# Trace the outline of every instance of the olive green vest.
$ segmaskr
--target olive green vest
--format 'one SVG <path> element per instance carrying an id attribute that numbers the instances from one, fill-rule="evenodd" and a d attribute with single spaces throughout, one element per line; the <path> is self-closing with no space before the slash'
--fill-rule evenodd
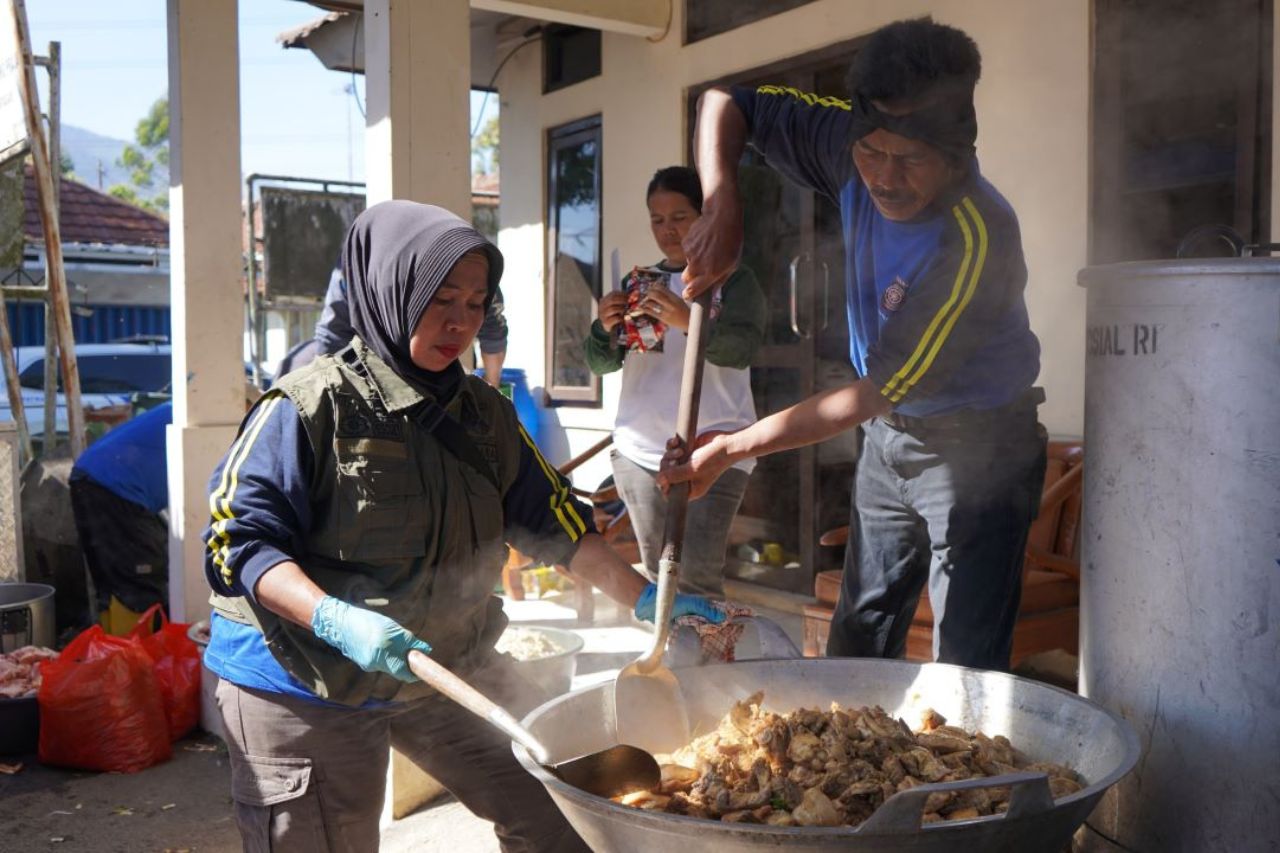
<path id="1" fill-rule="evenodd" d="M 469 377 L 445 410 L 461 425 L 493 472 L 492 479 L 457 457 L 414 419 L 427 397 L 402 379 L 357 339 L 348 352 L 321 358 L 281 379 L 276 386 L 295 404 L 314 453 L 311 489 L 312 520 L 298 564 L 325 592 L 347 602 L 386 614 L 432 646 L 432 658 L 463 674 L 479 665 L 506 626 L 500 600 L 492 594 L 506 558 L 502 497 L 516 478 L 520 453 L 516 414 L 508 401 L 477 377 Z M 232 599 L 214 595 L 213 604 L 224 615 L 257 626 L 282 667 L 324 699 L 354 706 L 369 700 L 406 700 L 430 693 L 421 683 L 407 684 L 385 674 L 364 672 L 311 632 L 243 598 Z"/>

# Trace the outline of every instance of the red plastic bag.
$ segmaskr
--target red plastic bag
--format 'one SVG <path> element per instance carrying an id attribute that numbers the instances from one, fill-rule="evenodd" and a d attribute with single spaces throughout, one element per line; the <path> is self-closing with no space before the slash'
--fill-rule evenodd
<path id="1" fill-rule="evenodd" d="M 170 740 L 177 740 L 195 728 L 199 721 L 201 682 L 201 655 L 198 647 L 187 635 L 189 624 L 169 622 L 160 604 L 156 604 L 143 613 L 128 636 L 139 641 L 154 663 L 154 670 L 161 693 L 168 726 Z M 158 631 L 152 627 L 157 616 L 161 625 Z"/>
<path id="2" fill-rule="evenodd" d="M 63 651 L 58 659 L 41 663 L 42 682 L 37 696 L 40 713 L 39 759 L 47 764 L 102 771 L 136 772 L 172 757 L 166 718 L 152 660 L 136 640 L 108 635 L 100 626 L 93 626 L 76 637 Z"/>

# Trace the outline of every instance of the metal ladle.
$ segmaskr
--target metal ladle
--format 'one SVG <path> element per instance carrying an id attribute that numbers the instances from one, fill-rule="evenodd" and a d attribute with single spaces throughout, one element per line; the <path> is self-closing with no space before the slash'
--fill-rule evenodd
<path id="1" fill-rule="evenodd" d="M 412 672 L 425 683 L 503 732 L 526 748 L 535 761 L 564 782 L 589 793 L 604 797 L 613 797 L 641 790 L 656 789 L 660 781 L 660 768 L 652 754 L 633 746 L 620 744 L 607 749 L 552 764 L 546 747 L 507 711 L 488 698 L 451 671 L 421 652 L 415 650 L 408 653 L 407 662 Z"/>

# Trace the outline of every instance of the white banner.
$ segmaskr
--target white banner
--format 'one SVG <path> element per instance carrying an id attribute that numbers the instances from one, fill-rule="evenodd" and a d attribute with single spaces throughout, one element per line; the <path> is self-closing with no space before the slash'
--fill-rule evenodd
<path id="1" fill-rule="evenodd" d="M 14 10 L 12 0 L 0 0 L 0 164 L 27 151 L 28 139 L 21 88 L 21 75 L 25 73 L 18 48 Z"/>

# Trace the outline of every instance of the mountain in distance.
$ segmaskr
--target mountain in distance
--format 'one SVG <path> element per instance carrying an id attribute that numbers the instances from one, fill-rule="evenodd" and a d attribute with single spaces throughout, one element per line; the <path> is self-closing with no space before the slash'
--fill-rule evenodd
<path id="1" fill-rule="evenodd" d="M 131 142 L 105 136 L 72 125 L 62 124 L 61 129 L 61 147 L 63 154 L 72 160 L 74 180 L 104 193 L 115 184 L 130 184 L 129 170 L 118 163 L 122 150 Z M 142 191 L 146 196 L 167 193 L 169 179 L 167 167 L 157 164 L 153 175 L 154 183 L 151 189 Z"/>

